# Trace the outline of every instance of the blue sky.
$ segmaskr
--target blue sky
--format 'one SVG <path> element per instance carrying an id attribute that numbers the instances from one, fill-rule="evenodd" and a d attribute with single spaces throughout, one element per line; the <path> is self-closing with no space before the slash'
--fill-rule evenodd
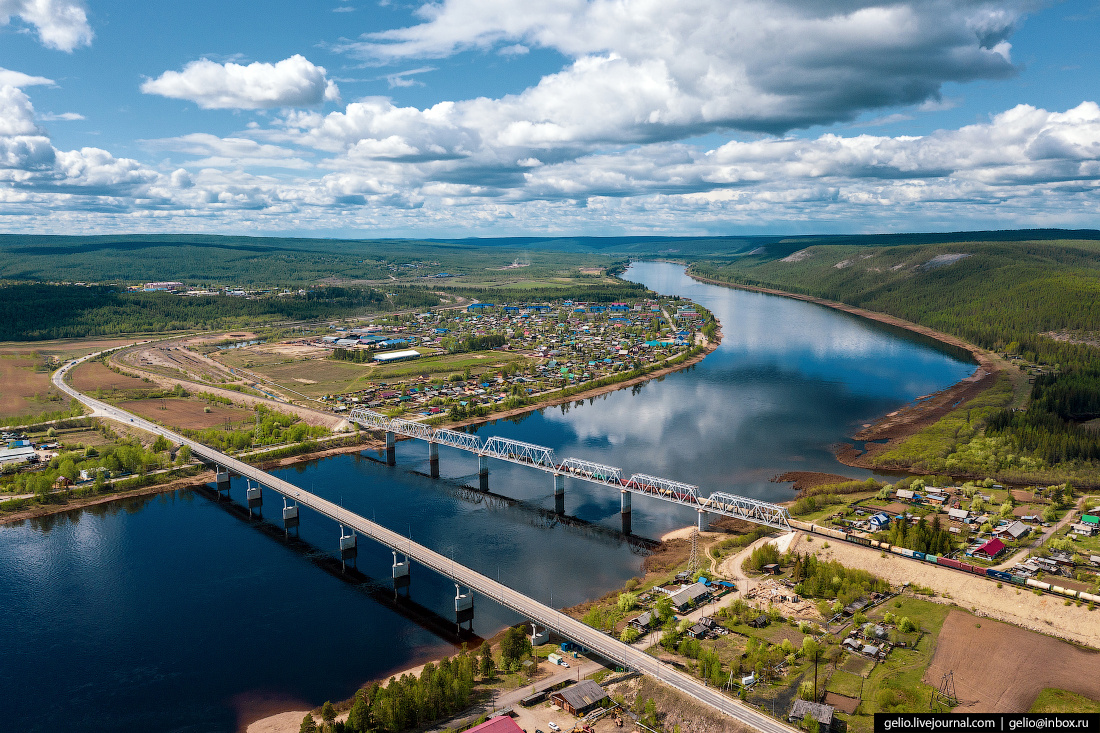
<path id="1" fill-rule="evenodd" d="M 1100 226 L 1100 0 L 1058 2 L 954 0 L 524 0 L 252 2 L 124 3 L 105 0 L 0 0 L 0 231 L 53 233 L 194 232 L 344 236 L 483 236 L 529 234 L 695 234 L 872 232 Z"/>

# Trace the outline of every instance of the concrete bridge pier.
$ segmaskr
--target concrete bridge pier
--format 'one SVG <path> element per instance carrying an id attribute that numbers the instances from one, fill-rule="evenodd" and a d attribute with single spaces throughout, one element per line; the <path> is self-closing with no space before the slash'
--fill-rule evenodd
<path id="1" fill-rule="evenodd" d="M 394 466 L 396 462 L 396 442 L 395 433 L 392 431 L 386 431 L 385 437 L 386 439 L 386 463 L 390 466 Z"/>
<path id="2" fill-rule="evenodd" d="M 548 627 L 540 630 L 537 623 L 532 621 L 532 632 L 530 636 L 530 640 L 533 646 L 536 646 L 549 643 L 550 636 Z"/>
<path id="3" fill-rule="evenodd" d="M 250 518 L 252 517 L 252 510 L 255 508 L 259 509 L 262 505 L 263 501 L 262 492 L 262 486 L 258 484 L 253 486 L 250 480 L 245 479 L 247 483 L 246 494 L 246 500 Z M 259 512 L 261 516 L 262 518 L 262 512 Z"/>
<path id="4" fill-rule="evenodd" d="M 296 536 L 298 533 L 297 528 L 299 525 L 299 508 L 297 504 L 288 504 L 287 500 L 284 496 L 283 502 L 282 517 L 284 528 L 284 535 L 288 535 L 290 528 L 296 528 Z"/>
<path id="5" fill-rule="evenodd" d="M 345 527 L 340 525 L 341 532 L 339 542 L 340 554 L 342 566 L 342 571 L 346 570 L 346 562 L 352 559 L 354 567 L 357 556 L 357 536 L 353 530 L 349 534 L 345 534 Z"/>
<path id="6" fill-rule="evenodd" d="M 456 631 L 462 632 L 462 623 L 469 621 L 468 630 L 472 631 L 472 624 L 474 612 L 473 593 L 468 589 L 466 593 L 462 593 L 460 585 L 456 583 L 455 611 L 456 615 Z"/>
<path id="7" fill-rule="evenodd" d="M 428 448 L 430 472 L 431 478 L 439 478 L 439 465 L 438 444 L 433 441 L 428 441 Z"/>
<path id="8" fill-rule="evenodd" d="M 483 491 L 488 491 L 489 467 L 489 457 L 483 454 L 479 454 L 478 459 L 479 489 Z"/>
<path id="9" fill-rule="evenodd" d="M 225 469 L 220 466 L 216 466 L 216 477 L 215 484 L 219 497 L 223 491 L 224 491 L 228 497 L 230 490 L 230 483 L 231 475 L 227 468 Z"/>
<path id="10" fill-rule="evenodd" d="M 556 472 L 553 479 L 554 483 L 554 490 L 555 512 L 560 515 L 565 514 L 565 492 L 564 475 Z"/>
<path id="11" fill-rule="evenodd" d="M 709 519 L 706 518 L 706 512 L 702 509 L 697 509 L 697 527 L 699 531 L 704 531 L 707 526 L 709 526 Z"/>
<path id="12" fill-rule="evenodd" d="M 395 600 L 398 596 L 398 592 L 400 588 L 405 588 L 407 597 L 409 592 L 408 589 L 411 581 L 410 574 L 410 561 L 406 555 L 401 563 L 397 560 L 397 551 L 392 551 L 393 557 L 392 575 L 394 586 Z"/>
<path id="13" fill-rule="evenodd" d="M 622 530 L 623 534 L 629 535 L 631 532 L 631 493 L 624 489 L 620 491 L 621 501 L 621 510 Z"/>

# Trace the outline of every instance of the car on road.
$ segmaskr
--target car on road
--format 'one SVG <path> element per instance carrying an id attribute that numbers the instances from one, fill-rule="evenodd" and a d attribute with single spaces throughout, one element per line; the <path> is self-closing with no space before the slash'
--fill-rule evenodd
<path id="1" fill-rule="evenodd" d="M 563 660 L 564 661 L 560 662 L 560 666 L 567 668 L 571 667 L 570 666 L 568 663 Z"/>
<path id="2" fill-rule="evenodd" d="M 548 723 L 548 727 L 552 730 L 556 732 L 560 732 L 562 730 L 561 729 L 556 723 L 552 721 Z"/>

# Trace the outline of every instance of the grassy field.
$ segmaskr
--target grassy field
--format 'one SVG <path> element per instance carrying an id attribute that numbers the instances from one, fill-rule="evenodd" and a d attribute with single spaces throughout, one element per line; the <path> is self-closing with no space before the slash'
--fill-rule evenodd
<path id="1" fill-rule="evenodd" d="M 227 422 L 233 426 L 255 419 L 255 413 L 251 410 L 221 405 L 211 405 L 202 399 L 167 398 L 126 401 L 118 403 L 119 407 L 150 420 L 173 427 L 197 430 L 214 427 L 223 427 Z"/>
<path id="2" fill-rule="evenodd" d="M 833 692 L 850 697 L 859 698 L 864 684 L 864 679 L 860 676 L 841 670 L 837 670 L 830 678 L 826 687 L 827 692 Z"/>
<path id="3" fill-rule="evenodd" d="M 45 411 L 62 409 L 65 403 L 50 383 L 50 372 L 38 370 L 45 362 L 40 356 L 28 354 L 23 355 L 7 354 L 0 357 L 0 418 L 14 417 L 37 414 Z"/>
<path id="4" fill-rule="evenodd" d="M 99 361 L 89 361 L 80 365 L 73 370 L 70 377 L 73 387 L 82 392 L 94 392 L 98 390 L 105 392 L 131 392 L 153 391 L 158 389 L 157 385 L 142 379 L 114 372 Z"/>
<path id="5" fill-rule="evenodd" d="M 1100 713 L 1100 701 L 1092 700 L 1076 693 L 1058 689 L 1048 688 L 1042 691 L 1028 712 L 1035 713 Z"/>

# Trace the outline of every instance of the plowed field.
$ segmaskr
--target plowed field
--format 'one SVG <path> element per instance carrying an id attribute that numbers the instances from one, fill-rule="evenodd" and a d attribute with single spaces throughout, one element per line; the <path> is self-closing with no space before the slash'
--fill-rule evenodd
<path id="1" fill-rule="evenodd" d="M 952 671 L 956 694 L 961 702 L 955 712 L 997 712 L 1012 713 L 1027 712 L 1043 688 L 1056 688 L 1070 691 L 1100 701 L 1100 652 L 1087 651 L 1067 643 L 1017 627 L 953 610 L 944 622 L 933 659 L 923 679 L 929 686 L 938 687 L 944 673 Z"/>
<path id="2" fill-rule="evenodd" d="M 81 392 L 91 392 L 97 389 L 110 390 L 123 390 L 156 389 L 157 385 L 135 378 L 115 373 L 98 361 L 92 361 L 81 364 L 72 371 L 72 386 Z"/>
<path id="3" fill-rule="evenodd" d="M 45 403 L 33 400 L 35 395 L 46 396 L 50 389 L 49 372 L 37 372 L 34 368 L 38 361 L 31 357 L 0 357 L 0 417 L 12 417 L 52 410 L 64 409 L 68 402 L 54 403 Z"/>

